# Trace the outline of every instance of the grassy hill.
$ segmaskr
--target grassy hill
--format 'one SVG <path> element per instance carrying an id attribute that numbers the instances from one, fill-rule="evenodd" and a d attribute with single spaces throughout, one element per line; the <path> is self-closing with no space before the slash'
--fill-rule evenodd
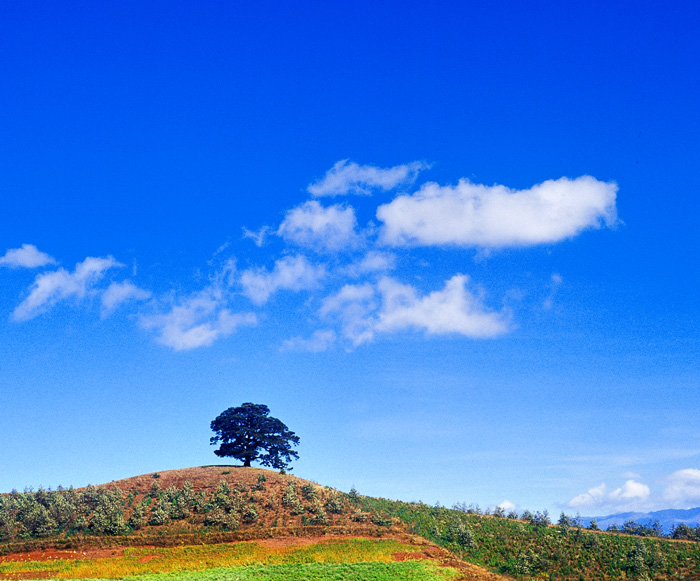
<path id="1" fill-rule="evenodd" d="M 265 565 L 253 578 L 327 578 L 358 579 L 504 579 L 639 579 L 700 580 L 700 544 L 589 531 L 573 525 L 551 526 L 537 518 L 528 522 L 456 509 L 367 497 L 352 491 L 346 494 L 294 476 L 261 469 L 230 466 L 206 466 L 141 475 L 97 487 L 5 494 L 0 499 L 0 556 L 0 578 L 119 578 L 168 572 L 190 578 L 185 571 L 217 570 L 220 579 L 249 578 L 252 565 Z"/>

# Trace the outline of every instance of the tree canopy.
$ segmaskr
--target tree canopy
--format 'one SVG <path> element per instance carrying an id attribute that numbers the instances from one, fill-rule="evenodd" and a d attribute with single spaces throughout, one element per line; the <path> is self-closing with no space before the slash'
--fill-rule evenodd
<path id="1" fill-rule="evenodd" d="M 212 445 L 221 444 L 215 452 L 218 457 L 230 457 L 243 461 L 244 466 L 250 466 L 254 460 L 262 465 L 277 469 L 286 469 L 292 458 L 298 458 L 298 454 L 290 448 L 299 444 L 299 438 L 278 419 L 269 416 L 269 409 L 266 405 L 249 403 L 244 403 L 240 406 L 227 409 L 211 422 L 211 429 L 217 434 L 209 440 Z"/>

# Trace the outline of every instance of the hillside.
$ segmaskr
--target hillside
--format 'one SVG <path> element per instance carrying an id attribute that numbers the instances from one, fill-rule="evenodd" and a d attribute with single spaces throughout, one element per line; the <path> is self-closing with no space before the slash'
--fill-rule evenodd
<path id="1" fill-rule="evenodd" d="M 26 575 L 46 576 L 46 572 L 64 578 L 107 577 L 226 566 L 248 566 L 255 563 L 276 564 L 319 561 L 344 563 L 390 561 L 401 567 L 398 578 L 404 578 L 410 562 L 419 561 L 474 581 L 497 581 L 503 577 L 459 559 L 442 547 L 411 533 L 406 523 L 382 510 L 358 505 L 359 495 L 340 492 L 291 475 L 258 468 L 215 465 L 151 473 L 86 488 L 4 494 L 0 500 L 0 556 L 0 579 L 33 578 Z M 426 579 L 436 578 L 429 568 Z M 245 541 L 243 552 L 236 548 Z M 177 552 L 184 546 L 186 554 Z"/>
<path id="2" fill-rule="evenodd" d="M 14 544 L 49 546 L 84 544 L 99 540 L 101 544 L 128 544 L 135 539 L 143 540 L 155 536 L 161 545 L 178 536 L 178 542 L 188 535 L 205 541 L 234 540 L 289 535 L 317 534 L 319 528 L 334 534 L 376 534 L 390 531 L 404 532 L 405 528 L 399 519 L 391 519 L 377 511 L 364 512 L 356 509 L 348 495 L 289 474 L 282 474 L 269 470 L 236 466 L 214 465 L 158 472 L 122 479 L 99 486 L 51 491 L 39 490 L 31 494 L 14 493 L 6 496 L 3 509 L 0 513 L 0 540 Z"/>
<path id="3" fill-rule="evenodd" d="M 405 562 L 426 561 L 440 568 L 415 579 L 437 579 L 442 571 L 453 571 L 459 578 L 476 580 L 553 578 L 575 581 L 601 579 L 630 579 L 700 581 L 700 543 L 586 530 L 571 522 L 553 526 L 539 513 L 521 521 L 516 515 L 485 515 L 464 506 L 451 509 L 364 496 L 353 490 L 348 494 L 290 475 L 261 469 L 230 466 L 205 466 L 147 474 L 80 489 L 15 493 L 0 497 L 0 556 L 0 578 L 26 578 L 31 571 L 50 571 L 65 578 L 108 577 L 219 567 L 327 562 L 339 563 L 377 561 Z M 395 571 L 387 579 L 407 578 L 407 570 Z M 46 562 L 61 561 L 61 568 Z"/>

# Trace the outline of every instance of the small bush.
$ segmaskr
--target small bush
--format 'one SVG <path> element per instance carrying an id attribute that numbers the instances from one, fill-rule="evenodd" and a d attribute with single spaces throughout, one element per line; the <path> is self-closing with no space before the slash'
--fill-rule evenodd
<path id="1" fill-rule="evenodd" d="M 351 517 L 354 522 L 363 523 L 367 522 L 369 519 L 369 514 L 359 509 L 353 513 L 352 517 Z"/>
<path id="2" fill-rule="evenodd" d="M 301 489 L 302 493 L 304 499 L 308 501 L 313 502 L 318 500 L 318 493 L 315 486 L 311 483 L 302 485 Z"/>
<path id="3" fill-rule="evenodd" d="M 322 508 L 319 512 L 317 512 L 310 522 L 313 525 L 329 525 L 329 521 L 325 512 Z"/>
<path id="4" fill-rule="evenodd" d="M 243 515 L 243 521 L 246 523 L 251 523 L 258 519 L 259 515 L 254 505 L 248 505 L 247 509 Z"/>
<path id="5" fill-rule="evenodd" d="M 304 510 L 303 506 L 300 500 L 296 494 L 295 485 L 290 482 L 287 487 L 283 495 L 282 502 L 283 506 L 287 507 L 292 515 L 302 514 Z"/>
<path id="6" fill-rule="evenodd" d="M 257 479 L 257 483 L 254 485 L 253 490 L 259 491 L 263 491 L 265 488 L 266 477 L 265 474 L 261 473 L 262 474 L 259 474 Z"/>
<path id="7" fill-rule="evenodd" d="M 164 502 L 160 501 L 155 507 L 152 512 L 149 521 L 150 525 L 158 526 L 166 524 L 169 522 L 169 503 Z"/>
<path id="8" fill-rule="evenodd" d="M 336 494 L 332 494 L 328 500 L 325 505 L 326 510 L 333 514 L 338 514 L 342 513 L 343 509 L 343 505 L 340 496 Z"/>
<path id="9" fill-rule="evenodd" d="M 451 543 L 455 543 L 464 548 L 471 548 L 475 546 L 474 533 L 471 527 L 465 523 L 455 519 L 448 523 L 441 535 L 444 541 Z"/>
<path id="10" fill-rule="evenodd" d="M 391 526 L 393 522 L 391 518 L 377 514 L 372 519 L 372 523 L 378 526 L 382 526 L 387 527 Z"/>
<path id="11" fill-rule="evenodd" d="M 133 530 L 137 530 L 141 528 L 147 524 L 146 511 L 146 507 L 143 502 L 136 504 L 127 523 L 129 527 Z"/>

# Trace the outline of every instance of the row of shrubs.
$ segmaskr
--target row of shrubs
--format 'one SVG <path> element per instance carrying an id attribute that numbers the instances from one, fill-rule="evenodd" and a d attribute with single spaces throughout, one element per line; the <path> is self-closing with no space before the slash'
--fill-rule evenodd
<path id="1" fill-rule="evenodd" d="M 673 526 L 668 534 L 666 534 L 660 521 L 655 519 L 645 523 L 629 520 L 625 521 L 623 525 L 612 524 L 606 528 L 606 532 L 617 533 L 645 537 L 671 538 L 677 540 L 685 540 L 700 541 L 700 523 L 694 527 L 684 524 L 680 524 Z M 486 509 L 482 510 L 478 505 L 458 503 L 451 508 L 469 514 L 489 516 L 514 520 L 521 520 L 537 526 L 548 526 L 553 524 L 547 510 L 533 513 L 527 509 L 521 515 L 513 510 L 506 512 L 504 508 L 498 507 L 492 510 Z M 562 512 L 557 523 L 561 530 L 565 533 L 573 528 L 583 528 L 583 522 L 580 516 L 572 517 Z M 601 530 L 597 523 L 596 519 L 592 519 L 586 529 L 596 531 Z"/>
<path id="2" fill-rule="evenodd" d="M 109 488 L 90 486 L 83 490 L 67 489 L 14 492 L 0 497 L 0 542 L 33 538 L 42 538 L 79 533 L 94 535 L 122 535 L 149 526 L 158 526 L 187 519 L 191 522 L 235 531 L 243 524 L 251 524 L 258 520 L 262 512 L 276 509 L 277 505 L 273 495 L 264 495 L 266 476 L 260 473 L 257 483 L 249 489 L 233 489 L 222 479 L 211 495 L 195 491 L 188 480 L 181 488 L 171 486 L 163 490 L 156 479 L 148 491 L 126 494 L 117 487 Z M 316 486 L 309 484 L 302 485 L 300 499 L 294 482 L 289 482 L 280 502 L 293 515 L 309 513 L 310 517 L 303 516 L 303 524 L 329 525 L 328 513 L 339 514 L 344 511 L 343 496 L 335 491 L 326 492 L 324 503 Z M 360 513 L 352 516 L 360 523 L 366 517 Z"/>

